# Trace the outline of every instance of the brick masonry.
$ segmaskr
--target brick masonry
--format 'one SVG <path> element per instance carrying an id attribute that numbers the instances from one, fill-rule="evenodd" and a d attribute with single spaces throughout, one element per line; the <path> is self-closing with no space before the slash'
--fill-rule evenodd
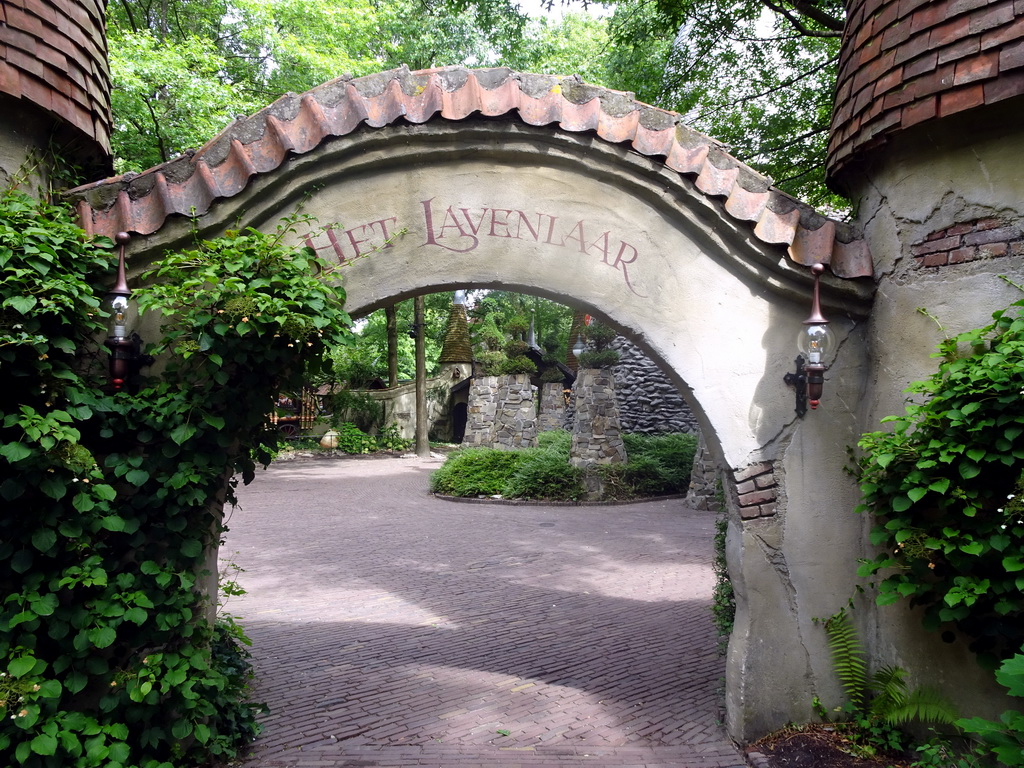
<path id="1" fill-rule="evenodd" d="M 828 155 L 829 176 L 836 182 L 859 155 L 888 141 L 899 132 L 916 125 L 1024 95 L 1024 0 L 853 0 L 848 5 L 847 30 L 841 54 Z"/>
<path id="2" fill-rule="evenodd" d="M 775 516 L 777 509 L 777 491 L 778 485 L 774 471 L 774 463 L 770 461 L 756 463 L 734 471 L 735 491 L 741 517 L 745 520 Z"/>
<path id="3" fill-rule="evenodd" d="M 245 618 L 258 673 L 254 695 L 272 706 L 263 732 L 243 768 L 339 768 L 347 766 L 478 768 L 575 767 L 741 768 L 746 761 L 723 732 L 721 679 L 724 669 L 711 619 L 713 516 L 675 500 L 603 507 L 457 505 L 428 495 L 425 480 L 439 460 L 361 458 L 277 463 L 238 493 L 241 506 L 232 513 L 221 559 L 246 569 L 237 578 L 249 593 L 228 603 L 226 610 Z"/>
<path id="4" fill-rule="evenodd" d="M 911 245 L 911 253 L 918 268 L 934 268 L 1002 257 L 1024 255 L 1024 229 L 996 218 L 985 218 L 958 224 L 933 232 L 922 240 Z"/>

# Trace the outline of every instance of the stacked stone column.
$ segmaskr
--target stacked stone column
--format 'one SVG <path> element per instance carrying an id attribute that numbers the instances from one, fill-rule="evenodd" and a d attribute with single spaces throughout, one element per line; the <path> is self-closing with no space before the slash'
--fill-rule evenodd
<path id="1" fill-rule="evenodd" d="M 473 377 L 468 394 L 467 422 L 462 445 L 466 447 L 489 447 L 493 444 L 498 406 L 497 400 L 499 376 L 485 376 L 483 377 Z"/>
<path id="2" fill-rule="evenodd" d="M 496 413 L 494 424 L 493 447 L 506 450 L 534 447 L 537 445 L 537 421 L 536 408 L 529 374 L 516 374 L 499 377 L 496 395 Z"/>
<path id="3" fill-rule="evenodd" d="M 613 376 L 610 369 L 580 369 L 574 386 L 576 407 L 570 453 L 570 464 L 585 469 L 584 482 L 587 500 L 597 500 L 603 497 L 603 484 L 600 474 L 595 471 L 596 465 L 625 463 L 627 459 L 624 442 L 622 437 Z"/>
<path id="4" fill-rule="evenodd" d="M 564 429 L 566 424 L 566 409 L 562 383 L 545 383 L 541 384 L 540 401 L 540 413 L 538 419 L 538 432 Z"/>

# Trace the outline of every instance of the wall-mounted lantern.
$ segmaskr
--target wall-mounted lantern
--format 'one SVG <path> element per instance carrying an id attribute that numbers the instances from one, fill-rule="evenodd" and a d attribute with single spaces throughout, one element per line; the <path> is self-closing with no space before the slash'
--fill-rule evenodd
<path id="1" fill-rule="evenodd" d="M 800 354 L 796 359 L 796 373 L 786 373 L 784 379 L 787 384 L 795 387 L 796 405 L 795 409 L 798 417 L 804 417 L 809 402 L 811 409 L 816 409 L 819 405 L 823 389 L 824 373 L 827 369 L 826 362 L 835 345 L 835 336 L 829 326 L 829 321 L 822 315 L 820 307 L 820 277 L 826 267 L 820 263 L 814 265 L 811 270 L 814 277 L 813 296 L 810 316 L 804 321 L 803 326 L 797 338 L 797 346 Z"/>
<path id="2" fill-rule="evenodd" d="M 125 264 L 125 247 L 130 238 L 127 232 L 118 232 L 115 239 L 119 246 L 118 267 L 114 286 L 107 296 L 106 305 L 109 315 L 109 334 L 104 343 L 111 351 L 109 363 L 109 376 L 111 385 L 115 391 L 121 391 L 132 375 L 137 374 L 142 366 L 154 363 L 152 356 L 141 354 L 142 340 L 138 333 L 128 333 L 128 321 L 132 291 L 127 284 Z"/>

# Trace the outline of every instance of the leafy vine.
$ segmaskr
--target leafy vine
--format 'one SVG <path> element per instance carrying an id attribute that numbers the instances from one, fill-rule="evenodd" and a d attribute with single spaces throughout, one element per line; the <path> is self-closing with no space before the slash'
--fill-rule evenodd
<path id="1" fill-rule="evenodd" d="M 232 498 L 232 477 L 252 478 L 256 463 L 270 460 L 279 436 L 265 422 L 276 392 L 298 389 L 307 367 L 317 367 L 326 349 L 349 334 L 342 290 L 323 281 L 327 268 L 311 251 L 283 245 L 295 221 L 285 222 L 275 235 L 239 231 L 163 258 L 138 297 L 141 309 L 164 317 L 164 335 L 153 350 L 165 367 L 158 380 L 147 382 L 135 394 L 104 392 L 104 353 L 95 340 L 103 331 L 99 297 L 113 265 L 112 243 L 104 239 L 87 240 L 65 210 L 10 191 L 0 199 L 0 384 L 9 397 L 0 408 L 0 494 L 5 504 L 0 536 L 0 765 L 41 767 L 176 768 L 232 757 L 257 734 L 259 705 L 247 702 L 249 674 L 243 635 L 232 622 L 211 622 L 210 598 L 200 586 L 208 556 L 223 533 L 221 506 Z"/>
<path id="2" fill-rule="evenodd" d="M 905 598 L 924 609 L 924 623 L 933 630 L 951 624 L 968 636 L 979 660 L 991 666 L 1019 650 L 1024 640 L 1024 438 L 1024 300 L 994 314 L 992 324 L 942 341 L 939 368 L 928 380 L 914 384 L 909 391 L 922 397 L 921 402 L 908 404 L 904 415 L 887 419 L 895 428 L 890 432 L 874 432 L 862 436 L 856 468 L 863 497 L 859 511 L 873 513 L 877 522 L 870 537 L 881 553 L 860 565 L 861 576 L 880 576 L 878 603 L 887 604 Z"/>

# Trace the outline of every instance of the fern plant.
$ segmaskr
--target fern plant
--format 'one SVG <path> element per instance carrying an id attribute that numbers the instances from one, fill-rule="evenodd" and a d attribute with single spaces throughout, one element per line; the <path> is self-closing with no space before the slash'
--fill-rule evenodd
<path id="1" fill-rule="evenodd" d="M 884 666 L 869 676 L 865 653 L 849 615 L 842 609 L 824 622 L 835 669 L 849 700 L 845 708 L 867 751 L 872 752 L 877 748 L 894 750 L 902 747 L 902 735 L 898 729 L 912 721 L 948 725 L 955 721 L 958 714 L 950 701 L 936 690 L 926 687 L 909 688 L 904 668 L 892 665 Z"/>

